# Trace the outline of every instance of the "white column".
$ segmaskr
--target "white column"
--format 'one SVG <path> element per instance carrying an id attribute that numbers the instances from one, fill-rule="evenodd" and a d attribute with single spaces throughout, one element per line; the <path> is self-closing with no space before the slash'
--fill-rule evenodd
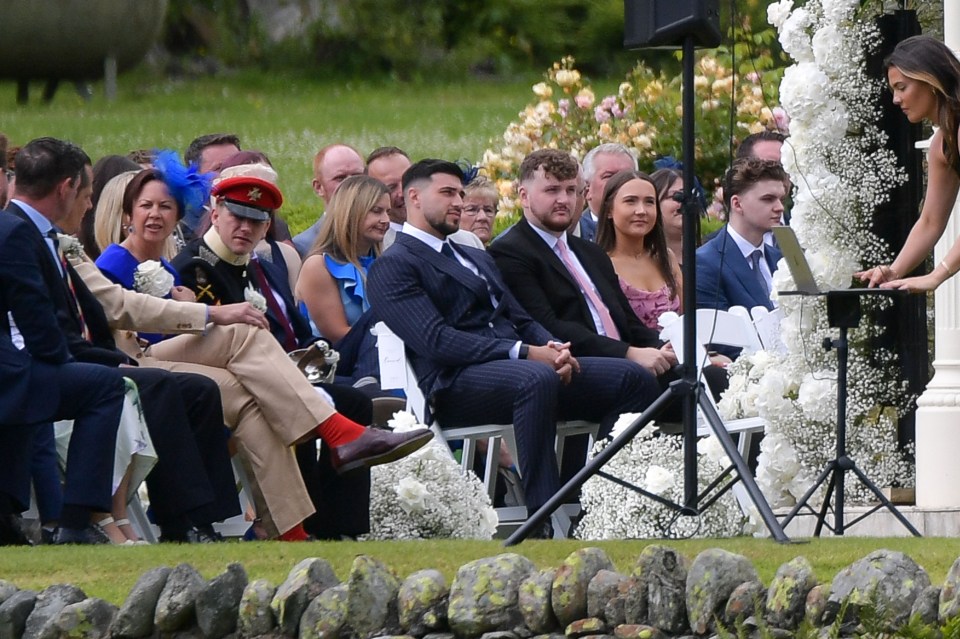
<path id="1" fill-rule="evenodd" d="M 923 508 L 960 507 L 960 396 L 960 277 L 955 276 L 939 287 L 935 294 L 935 375 L 919 400 L 916 422 L 916 482 L 917 506 Z M 960 50 L 960 0 L 944 0 L 944 21 L 945 43 L 955 51 Z M 942 238 L 935 247 L 935 263 L 939 264 L 960 233 L 960 201 L 955 206 Z"/>
<path id="2" fill-rule="evenodd" d="M 944 10 L 944 42 L 952 49 L 956 52 L 960 51 L 960 0 L 944 0 L 943 4 Z"/>

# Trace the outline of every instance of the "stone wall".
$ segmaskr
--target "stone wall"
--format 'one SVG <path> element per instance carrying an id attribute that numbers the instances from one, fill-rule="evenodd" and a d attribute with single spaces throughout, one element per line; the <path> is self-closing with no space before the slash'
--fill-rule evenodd
<path id="1" fill-rule="evenodd" d="M 511 553 L 476 560 L 460 567 L 451 585 L 437 570 L 421 570 L 401 580 L 390 568 L 370 556 L 357 556 L 346 581 L 341 582 L 325 560 L 312 557 L 298 563 L 278 588 L 264 580 L 249 581 L 243 566 L 231 563 L 224 573 L 207 582 L 191 565 L 155 568 L 141 576 L 120 609 L 71 585 L 53 585 L 38 593 L 0 580 L 0 639 L 77 639 L 157 637 L 183 639 L 234 637 L 295 637 L 299 639 L 368 639 L 399 636 L 432 639 L 467 639 L 590 638 L 649 639 L 672 636 L 713 636 L 726 629 L 739 636 L 787 637 L 897 633 L 910 619 L 934 628 L 960 617 L 960 558 L 953 564 L 943 585 L 934 587 L 924 569 L 903 553 L 880 549 L 840 571 L 829 584 L 817 584 L 810 562 L 800 556 L 780 567 L 770 584 L 764 585 L 747 558 L 717 548 L 702 552 L 692 562 L 668 546 L 646 546 L 628 573 L 619 573 L 603 550 L 585 547 L 569 555 L 559 567 L 539 570 L 527 558 Z"/>

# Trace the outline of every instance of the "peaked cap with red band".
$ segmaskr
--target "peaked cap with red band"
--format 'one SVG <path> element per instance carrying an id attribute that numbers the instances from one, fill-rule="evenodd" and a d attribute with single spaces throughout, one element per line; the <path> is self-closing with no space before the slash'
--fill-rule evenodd
<path id="1" fill-rule="evenodd" d="M 269 220 L 272 212 L 281 206 L 283 199 L 280 190 L 273 184 L 260 178 L 249 176 L 239 176 L 222 180 L 214 187 L 212 195 L 224 203 L 227 208 L 235 215 L 259 221 Z"/>

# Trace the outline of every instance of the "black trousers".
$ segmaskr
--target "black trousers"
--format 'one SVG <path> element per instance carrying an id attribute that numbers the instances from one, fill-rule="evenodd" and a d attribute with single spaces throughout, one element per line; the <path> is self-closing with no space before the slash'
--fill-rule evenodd
<path id="1" fill-rule="evenodd" d="M 146 479 L 152 509 L 158 525 L 180 527 L 186 524 L 201 525 L 224 520 L 240 513 L 241 511 L 227 446 L 228 432 L 224 424 L 219 389 L 214 381 L 201 375 L 189 373 L 173 373 L 159 369 L 145 368 L 122 368 L 121 372 L 137 384 L 149 432 L 158 456 L 158 462 Z"/>
<path id="2" fill-rule="evenodd" d="M 323 446 L 318 458 L 315 442 L 311 441 L 296 447 L 296 455 L 299 467 L 316 512 L 304 521 L 305 530 L 318 539 L 339 539 L 344 535 L 354 537 L 369 532 L 370 526 L 369 512 L 371 479 L 369 468 L 342 475 L 337 474 L 331 465 L 329 447 Z M 367 395 L 349 386 L 321 384 L 322 388 L 333 398 L 337 411 L 358 424 L 369 425 L 373 418 L 372 403 Z"/>

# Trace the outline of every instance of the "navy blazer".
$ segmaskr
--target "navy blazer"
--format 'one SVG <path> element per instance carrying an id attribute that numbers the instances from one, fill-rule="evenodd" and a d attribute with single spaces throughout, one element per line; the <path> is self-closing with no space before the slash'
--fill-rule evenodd
<path id="1" fill-rule="evenodd" d="M 368 274 L 367 291 L 374 317 L 383 321 L 405 342 L 419 385 L 428 398 L 450 386 L 461 367 L 507 358 L 511 349 L 518 341 L 533 345 L 543 345 L 556 338 L 530 317 L 509 291 L 488 254 L 484 250 L 453 244 L 453 248 L 477 266 L 482 278 L 454 260 L 437 252 L 420 240 L 401 233 L 394 242 L 373 264 Z M 491 291 L 498 301 L 495 308 L 490 297 Z"/>
<path id="2" fill-rule="evenodd" d="M 769 296 L 761 289 L 751 266 L 725 228 L 723 231 L 699 248 L 696 253 L 697 287 L 697 308 L 727 310 L 733 306 L 742 306 L 749 309 L 755 306 L 763 306 L 771 310 L 775 307 Z M 775 247 L 766 244 L 764 254 L 771 273 L 775 272 L 782 253 Z"/>
<path id="3" fill-rule="evenodd" d="M 60 389 L 55 380 L 55 366 L 73 361 L 56 318 L 53 302 L 41 276 L 41 266 L 32 248 L 31 234 L 37 234 L 35 227 L 4 211 L 0 216 L 0 326 L 0 423 L 5 425 L 37 423 L 52 420 L 60 400 Z M 8 313 L 12 314 L 24 340 L 25 350 L 16 349 L 11 340 Z"/>
<path id="4" fill-rule="evenodd" d="M 584 240 L 595 243 L 598 223 L 589 216 L 589 207 L 583 211 L 583 213 L 579 221 L 580 237 Z"/>
<path id="5" fill-rule="evenodd" d="M 21 219 L 28 225 L 25 245 L 39 259 L 39 271 L 53 303 L 61 331 L 66 338 L 69 351 L 79 361 L 115 367 L 124 364 L 136 365 L 135 361 L 116 348 L 111 329 L 102 306 L 70 264 L 64 264 L 72 291 L 65 286 L 64 277 L 43 236 L 23 210 L 11 203 L 6 210 Z M 89 339 L 82 333 L 85 327 L 89 335 Z M 84 315 L 81 319 L 78 306 Z"/>
<path id="6" fill-rule="evenodd" d="M 571 352 L 575 357 L 586 356 L 625 357 L 629 346 L 659 347 L 661 343 L 657 333 L 643 325 L 633 311 L 622 290 L 610 259 L 597 244 L 567 234 L 568 246 L 581 263 L 608 309 L 622 339 L 618 340 L 598 334 L 585 297 L 576 281 L 562 262 L 525 219 L 521 218 L 510 232 L 488 248 L 510 289 L 523 306 L 537 321 L 562 340 L 571 342 Z"/>

